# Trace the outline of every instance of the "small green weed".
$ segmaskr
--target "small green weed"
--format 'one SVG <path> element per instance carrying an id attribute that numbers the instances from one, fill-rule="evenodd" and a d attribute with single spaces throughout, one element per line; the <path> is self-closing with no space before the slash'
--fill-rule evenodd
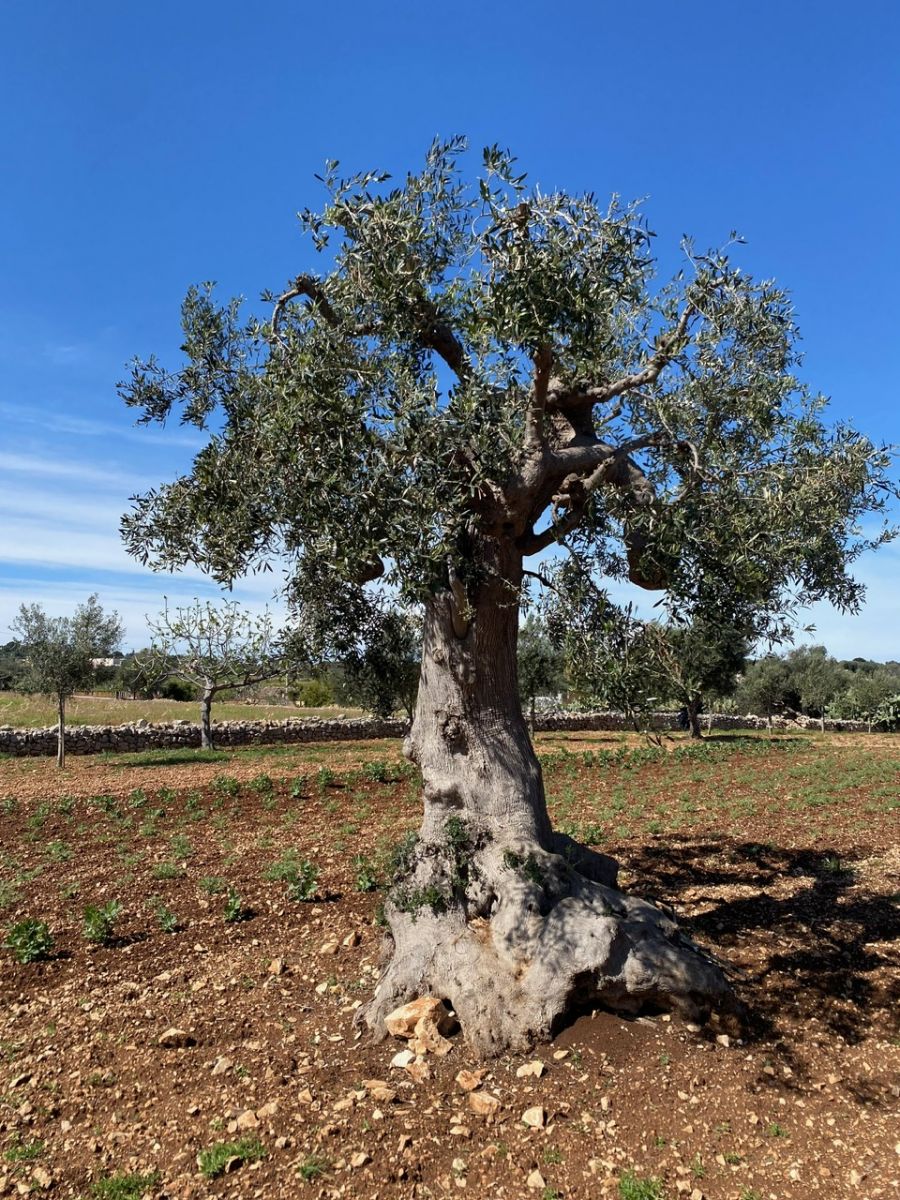
<path id="1" fill-rule="evenodd" d="M 379 883 L 379 878 L 376 866 L 370 858 L 363 854 L 357 854 L 353 859 L 353 865 L 355 873 L 355 884 L 357 892 L 366 893 L 377 890 Z"/>
<path id="2" fill-rule="evenodd" d="M 85 907 L 83 915 L 83 936 L 90 942 L 104 945 L 108 945 L 112 941 L 116 923 L 124 910 L 120 900 L 113 900 L 104 905 L 89 905 Z"/>
<path id="3" fill-rule="evenodd" d="M 313 898 L 317 893 L 318 868 L 309 861 L 299 859 L 295 850 L 288 850 L 277 860 L 263 872 L 263 877 L 272 882 L 284 882 L 287 886 L 287 897 L 294 901 L 307 901 Z"/>
<path id="4" fill-rule="evenodd" d="M 5 1151 L 3 1157 L 10 1162 L 30 1162 L 39 1159 L 45 1153 L 45 1143 L 41 1140 L 36 1140 L 26 1144 L 19 1141 L 17 1136 L 17 1141 Z"/>
<path id="5" fill-rule="evenodd" d="M 267 1152 L 257 1137 L 247 1137 L 235 1142 L 219 1143 L 200 1152 L 198 1156 L 198 1163 L 201 1173 L 208 1178 L 215 1178 L 224 1173 L 226 1166 L 231 1160 L 236 1159 L 241 1163 L 257 1161 L 266 1157 Z"/>
<path id="6" fill-rule="evenodd" d="M 223 912 L 223 919 L 225 923 L 236 923 L 249 920 L 253 915 L 250 909 L 245 907 L 241 897 L 234 888 L 229 887 Z"/>
<path id="7" fill-rule="evenodd" d="M 619 1181 L 618 1188 L 621 1200 L 663 1200 L 663 1184 L 657 1177 L 641 1178 L 630 1170 L 625 1172 Z"/>
<path id="8" fill-rule="evenodd" d="M 12 952 L 17 961 L 24 964 L 45 959 L 53 947 L 53 938 L 46 923 L 34 918 L 26 918 L 13 925 L 9 930 L 4 946 Z"/>
<path id="9" fill-rule="evenodd" d="M 158 1185 L 161 1177 L 157 1171 L 149 1174 L 126 1173 L 104 1176 L 94 1182 L 91 1188 L 91 1200 L 138 1200 Z"/>
<path id="10" fill-rule="evenodd" d="M 330 1162 L 323 1157 L 316 1155 L 310 1155 L 299 1165 L 297 1173 L 304 1182 L 311 1182 L 323 1175 L 330 1169 Z"/>

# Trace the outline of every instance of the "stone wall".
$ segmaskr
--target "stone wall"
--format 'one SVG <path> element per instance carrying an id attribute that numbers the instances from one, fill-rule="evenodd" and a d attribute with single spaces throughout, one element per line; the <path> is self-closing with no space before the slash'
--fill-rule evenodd
<path id="1" fill-rule="evenodd" d="M 243 745 L 365 740 L 404 737 L 408 726 L 407 721 L 372 718 L 333 719 L 297 718 L 283 721 L 247 720 L 216 723 L 214 731 L 217 746 L 223 748 Z M 200 729 L 198 724 L 186 721 L 152 724 L 143 720 L 132 724 L 113 726 L 71 726 L 66 733 L 66 753 L 78 755 L 106 752 L 122 752 L 200 747 Z M 633 727 L 624 715 L 611 712 L 539 714 L 536 720 L 537 731 L 628 731 Z M 16 729 L 0 725 L 0 754 L 19 756 L 50 756 L 56 754 L 57 727 L 38 729 Z M 765 729 L 766 721 L 761 716 L 713 715 L 712 726 L 717 729 Z M 819 721 L 800 717 L 795 720 L 773 718 L 773 728 L 780 730 L 818 729 Z M 676 713 L 655 713 L 649 722 L 654 729 L 664 731 L 678 729 Z M 865 723 L 853 721 L 825 721 L 825 729 L 831 731 L 865 731 Z M 707 728 L 708 717 L 703 716 L 702 725 Z"/>

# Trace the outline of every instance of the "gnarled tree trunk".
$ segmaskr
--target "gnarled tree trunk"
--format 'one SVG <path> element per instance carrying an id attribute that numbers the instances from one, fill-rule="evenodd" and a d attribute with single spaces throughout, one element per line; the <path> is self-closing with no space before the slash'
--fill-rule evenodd
<path id="1" fill-rule="evenodd" d="M 470 594 L 467 622 L 450 592 L 433 597 L 426 613 L 420 687 L 413 726 L 404 750 L 423 772 L 424 819 L 404 877 L 395 884 L 384 907 L 390 930 L 390 956 L 373 999 L 360 1015 L 377 1036 L 384 1034 L 384 1016 L 417 995 L 435 994 L 453 1006 L 471 1049 L 484 1056 L 521 1048 L 550 1035 L 572 1008 L 593 1003 L 632 1012 L 648 1001 L 698 1017 L 713 1005 L 729 1003 L 730 991 L 721 970 L 680 935 L 674 923 L 655 906 L 617 891 L 615 862 L 552 831 L 547 812 L 541 771 L 522 714 L 515 673 L 521 557 L 502 546 L 487 569 L 493 573 Z"/>

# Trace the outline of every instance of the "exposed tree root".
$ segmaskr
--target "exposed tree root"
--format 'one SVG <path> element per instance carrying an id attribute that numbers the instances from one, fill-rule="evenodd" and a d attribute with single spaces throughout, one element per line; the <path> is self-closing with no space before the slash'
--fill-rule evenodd
<path id="1" fill-rule="evenodd" d="M 420 995 L 436 995 L 453 1007 L 469 1048 L 483 1058 L 522 1049 L 551 1036 L 569 1014 L 593 1005 L 633 1014 L 645 1005 L 676 1011 L 691 1020 L 703 1020 L 713 1010 L 734 1011 L 734 997 L 721 968 L 679 933 L 677 925 L 656 906 L 613 888 L 613 861 L 556 835 L 555 845 L 568 844 L 566 857 L 538 849 L 483 847 L 463 866 L 465 878 L 459 877 L 459 862 L 444 858 L 440 849 L 421 845 L 411 874 L 412 884 L 385 905 L 393 950 L 373 998 L 360 1016 L 376 1038 L 384 1035 L 384 1017 L 396 1007 Z"/>

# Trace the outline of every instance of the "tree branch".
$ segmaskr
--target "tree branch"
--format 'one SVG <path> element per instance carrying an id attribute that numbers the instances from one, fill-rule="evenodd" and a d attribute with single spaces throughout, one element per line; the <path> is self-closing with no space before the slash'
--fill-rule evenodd
<path id="1" fill-rule="evenodd" d="M 525 452 L 532 454 L 540 454 L 544 445 L 544 421 L 552 363 L 552 352 L 549 345 L 541 344 L 534 356 L 534 376 L 532 393 L 527 409 L 525 431 Z"/>
<path id="2" fill-rule="evenodd" d="M 593 405 L 610 401 L 629 391 L 654 383 L 664 369 L 682 349 L 691 319 L 697 314 L 697 309 L 693 302 L 688 302 L 673 330 L 661 337 L 657 348 L 647 364 L 639 371 L 627 374 L 610 383 L 569 390 L 555 391 L 551 389 L 548 399 L 548 406 L 562 411 L 588 403 Z"/>
<path id="3" fill-rule="evenodd" d="M 471 367 L 462 345 L 441 315 L 434 301 L 424 294 L 416 304 L 420 342 L 423 348 L 435 351 L 462 381 L 471 373 Z M 329 300 L 319 280 L 311 275 L 304 274 L 297 277 L 291 286 L 276 299 L 271 321 L 273 335 L 282 347 L 286 349 L 279 327 L 287 306 L 292 300 L 306 296 L 332 328 L 341 328 L 342 320 Z M 364 337 L 376 332 L 378 325 L 373 323 L 362 323 L 346 328 L 350 337 Z"/>

